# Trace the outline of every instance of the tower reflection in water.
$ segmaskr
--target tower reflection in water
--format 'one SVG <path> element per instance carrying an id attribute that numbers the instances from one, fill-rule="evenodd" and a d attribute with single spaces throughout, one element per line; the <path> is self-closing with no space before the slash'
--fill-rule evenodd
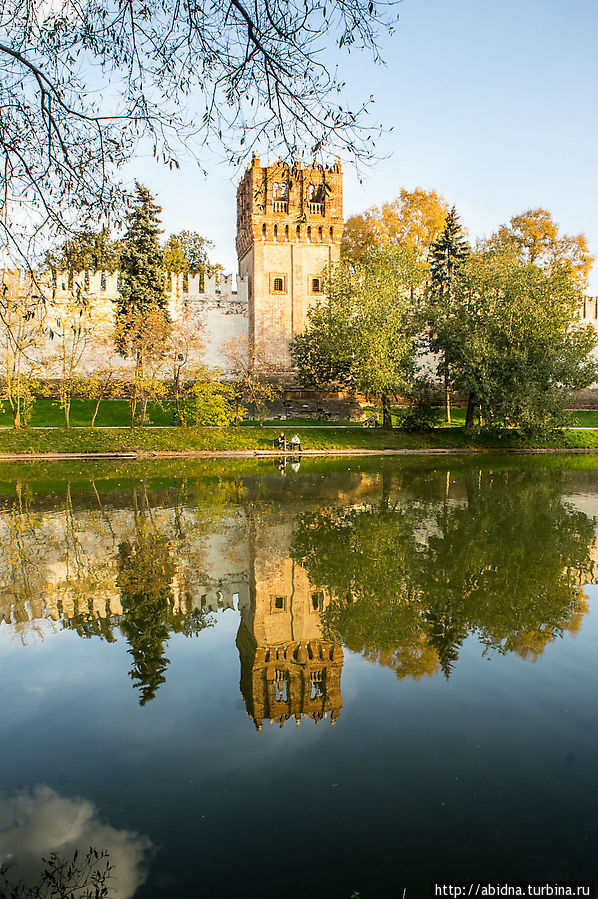
<path id="1" fill-rule="evenodd" d="M 21 481 L 5 492 L 0 515 L 0 623 L 26 643 L 61 628 L 108 642 L 125 638 L 131 658 L 130 674 L 142 705 L 152 700 L 167 677 L 169 641 L 174 634 L 195 639 L 223 613 L 240 615 L 236 643 L 240 659 L 240 687 L 247 712 L 259 731 L 266 722 L 336 721 L 341 711 L 342 646 L 394 671 L 398 677 L 450 676 L 466 636 L 476 635 L 484 652 L 513 653 L 534 662 L 559 635 L 577 632 L 589 605 L 582 586 L 595 580 L 597 502 L 585 473 L 553 471 L 540 478 L 532 466 L 482 470 L 465 467 L 456 475 L 423 467 L 421 471 L 395 467 L 369 473 L 342 470 L 293 478 L 269 477 L 170 479 L 157 486 L 134 479 L 112 488 L 82 490 L 73 498 L 70 485 L 44 496 Z"/>

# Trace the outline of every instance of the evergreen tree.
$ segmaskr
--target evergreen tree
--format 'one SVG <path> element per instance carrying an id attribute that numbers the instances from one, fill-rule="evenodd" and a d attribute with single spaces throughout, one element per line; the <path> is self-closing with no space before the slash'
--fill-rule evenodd
<path id="1" fill-rule="evenodd" d="M 141 427 L 145 422 L 148 394 L 143 385 L 148 362 L 161 356 L 169 327 L 170 318 L 168 313 L 163 270 L 163 251 L 158 243 L 161 207 L 157 206 L 148 189 L 136 182 L 135 194 L 128 216 L 128 229 L 123 239 L 120 260 L 120 280 L 116 319 L 116 344 L 120 354 L 135 360 L 135 370 L 133 390 L 131 400 L 131 428 L 134 424 L 138 400 L 141 399 Z"/>
<path id="2" fill-rule="evenodd" d="M 163 251 L 158 243 L 161 207 L 157 206 L 148 189 L 136 182 L 134 199 L 127 217 L 128 229 L 123 239 L 120 260 L 121 280 L 119 288 L 120 297 L 117 302 L 117 320 L 146 313 L 151 310 L 160 309 L 167 315 L 167 308 L 163 269 Z"/>
<path id="3" fill-rule="evenodd" d="M 469 254 L 469 246 L 463 234 L 456 208 L 453 206 L 447 215 L 444 228 L 437 240 L 431 245 L 430 256 L 430 263 L 432 290 L 438 293 L 450 292 L 453 278 L 460 265 L 466 260 Z"/>
<path id="4" fill-rule="evenodd" d="M 444 228 L 437 240 L 431 245 L 430 254 L 431 292 L 432 309 L 437 301 L 444 301 L 444 305 L 450 301 L 454 276 L 469 254 L 469 246 L 463 234 L 456 208 L 453 206 L 447 215 Z M 445 354 L 442 366 L 443 370 L 446 418 L 447 422 L 451 421 L 449 378 L 449 365 Z M 431 320 L 430 324 L 434 332 L 434 324 Z M 435 349 L 433 339 L 431 348 Z"/>

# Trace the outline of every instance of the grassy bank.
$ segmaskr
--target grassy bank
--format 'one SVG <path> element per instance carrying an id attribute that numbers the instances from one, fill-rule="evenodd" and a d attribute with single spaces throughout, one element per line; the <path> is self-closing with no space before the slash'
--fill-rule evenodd
<path id="1" fill-rule="evenodd" d="M 127 453 L 233 451 L 271 451 L 275 449 L 275 430 L 260 427 L 187 429 L 166 427 L 143 429 L 114 428 L 108 429 L 30 429 L 19 431 L 7 430 L 0 432 L 0 454 L 73 453 Z M 598 448 L 598 431 L 570 430 L 548 439 L 525 439 L 511 432 L 500 434 L 468 434 L 462 427 L 440 428 L 428 433 L 408 433 L 398 430 L 389 432 L 359 428 L 338 428 L 298 429 L 304 450 L 372 450 L 481 449 L 485 450 L 502 449 Z"/>
<path id="2" fill-rule="evenodd" d="M 130 406 L 127 400 L 103 400 L 96 421 L 96 427 L 116 427 L 127 428 L 130 423 Z M 46 398 L 40 398 L 33 404 L 29 425 L 33 427 L 55 427 L 62 428 L 64 424 L 64 415 L 56 401 Z M 76 427 L 89 427 L 96 403 L 92 400 L 74 399 L 71 408 L 71 426 Z M 163 405 L 148 403 L 148 424 L 159 427 L 169 427 L 173 424 L 174 404 L 166 401 Z M 282 422 L 278 420 L 266 421 L 265 426 L 270 427 L 290 429 L 302 426 L 316 427 L 355 426 L 350 422 L 329 422 L 306 419 L 295 419 Z M 570 413 L 570 425 L 577 427 L 598 427 L 598 411 L 579 410 Z M 0 410 L 0 428 L 12 428 L 12 418 L 7 403 Z M 457 407 L 452 410 L 452 425 L 459 426 L 464 424 L 465 410 Z M 251 427 L 256 423 L 243 421 L 241 428 Z"/>

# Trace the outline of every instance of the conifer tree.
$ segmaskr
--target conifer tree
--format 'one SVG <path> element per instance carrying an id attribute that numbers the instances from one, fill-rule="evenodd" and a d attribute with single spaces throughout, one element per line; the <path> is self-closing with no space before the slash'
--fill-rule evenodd
<path id="1" fill-rule="evenodd" d="M 170 320 L 167 307 L 163 267 L 163 251 L 158 243 L 161 207 L 157 206 L 148 189 L 136 182 L 134 199 L 127 217 L 128 229 L 123 239 L 120 260 L 120 281 L 116 315 L 116 344 L 120 354 L 135 360 L 135 370 L 133 390 L 131 401 L 131 428 L 134 424 L 137 402 L 141 399 L 141 425 L 145 422 L 148 394 L 143 386 L 149 355 L 155 356 L 163 351 L 164 339 Z M 151 340 L 153 333 L 159 339 Z"/>
<path id="2" fill-rule="evenodd" d="M 450 302 L 451 295 L 454 278 L 459 268 L 468 257 L 470 250 L 469 246 L 464 236 L 455 206 L 453 206 L 447 215 L 444 228 L 437 240 L 432 244 L 430 253 L 431 291 L 431 300 L 433 305 L 440 301 L 445 305 Z M 449 366 L 445 355 L 443 366 L 446 419 L 450 424 L 451 418 L 449 380 Z"/>
<path id="3" fill-rule="evenodd" d="M 453 206 L 447 215 L 444 228 L 437 240 L 431 245 L 430 258 L 431 281 L 433 290 L 440 292 L 450 291 L 453 276 L 460 266 L 468 257 L 470 250 L 469 246 L 464 236 L 455 206 Z"/>
<path id="4" fill-rule="evenodd" d="M 143 313 L 153 309 L 162 309 L 166 314 L 166 298 L 164 286 L 163 263 L 163 251 L 158 243 L 161 207 L 157 206 L 148 189 L 136 182 L 134 199 L 127 217 L 128 229 L 123 239 L 120 260 L 121 281 L 119 289 L 120 296 L 117 302 L 117 318 Z"/>

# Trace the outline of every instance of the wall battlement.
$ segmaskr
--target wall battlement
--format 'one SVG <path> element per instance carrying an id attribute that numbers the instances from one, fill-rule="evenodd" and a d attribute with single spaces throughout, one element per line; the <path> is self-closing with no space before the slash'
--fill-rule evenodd
<path id="1" fill-rule="evenodd" d="M 236 277 L 236 286 L 233 274 L 225 275 L 207 276 L 166 273 L 166 295 L 169 303 L 175 303 L 180 300 L 194 302 L 237 303 L 246 306 L 248 301 L 247 278 Z M 115 301 L 119 294 L 119 271 L 82 271 L 77 273 L 62 271 L 57 273 L 46 272 L 40 278 L 46 297 L 60 301 L 67 298 L 75 290 L 79 290 L 93 298 Z"/>

